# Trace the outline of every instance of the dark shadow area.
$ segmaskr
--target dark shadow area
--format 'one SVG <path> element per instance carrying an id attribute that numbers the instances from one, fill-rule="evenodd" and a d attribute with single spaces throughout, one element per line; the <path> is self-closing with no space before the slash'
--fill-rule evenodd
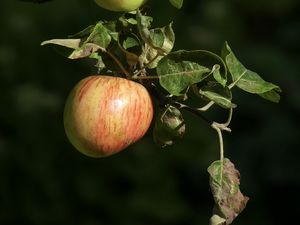
<path id="1" fill-rule="evenodd" d="M 54 38 L 64 38 L 99 20 L 114 18 L 119 15 L 101 9 L 91 0 L 54 0 L 44 4 L 34 4 L 13 0 L 1 0 L 0 7 L 0 191 L 0 225 L 7 225 L 159 225 L 189 225 L 208 224 L 214 202 L 209 191 L 207 166 L 218 157 L 218 145 L 216 133 L 200 119 L 186 113 L 187 132 L 183 140 L 172 147 L 162 150 L 153 144 L 151 131 L 140 141 L 121 153 L 105 159 L 92 159 L 79 154 L 69 143 L 64 132 L 62 118 L 64 102 L 71 88 L 82 78 L 94 72 L 92 65 L 89 61 L 73 61 L 63 58 L 49 47 L 41 47 L 40 42 Z M 234 132 L 225 135 L 225 153 L 241 172 L 241 189 L 250 199 L 248 207 L 234 223 L 246 225 L 282 225 L 299 215 L 300 163 L 300 135 L 299 128 L 300 104 L 300 5 L 298 0 L 227 1 L 221 0 L 185 0 L 184 8 L 179 11 L 171 7 L 168 1 L 148 0 L 157 25 L 161 26 L 173 20 L 177 36 L 176 49 L 206 49 L 219 53 L 224 41 L 228 41 L 238 57 L 244 65 L 283 88 L 281 104 L 273 104 L 258 97 L 236 91 L 234 101 L 238 104 L 231 127 Z M 210 114 L 218 120 L 222 120 L 223 110 Z"/>

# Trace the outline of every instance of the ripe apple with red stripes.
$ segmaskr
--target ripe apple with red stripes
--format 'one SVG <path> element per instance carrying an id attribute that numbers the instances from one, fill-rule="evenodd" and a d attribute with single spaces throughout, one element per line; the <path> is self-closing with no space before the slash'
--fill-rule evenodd
<path id="1" fill-rule="evenodd" d="M 126 12 L 133 11 L 137 9 L 144 4 L 147 0 L 95 0 L 96 3 L 101 7 L 108 10 L 115 11 L 122 11 Z"/>
<path id="2" fill-rule="evenodd" d="M 87 77 L 80 81 L 72 90 L 67 99 L 64 112 L 64 126 L 68 138 L 77 150 L 86 155 L 92 157 L 106 157 L 121 151 L 130 145 L 142 138 L 150 126 L 153 116 L 153 107 L 151 98 L 147 90 L 143 85 L 127 79 L 117 77 L 96 75 Z"/>

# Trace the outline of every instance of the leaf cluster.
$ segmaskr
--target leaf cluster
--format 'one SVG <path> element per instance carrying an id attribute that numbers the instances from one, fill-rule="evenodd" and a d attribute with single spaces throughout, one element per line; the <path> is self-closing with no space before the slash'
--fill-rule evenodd
<path id="1" fill-rule="evenodd" d="M 272 102 L 278 102 L 280 98 L 279 92 L 281 91 L 278 86 L 264 80 L 256 73 L 246 68 L 239 60 L 231 49 L 226 41 L 219 55 L 206 50 L 184 50 L 172 51 L 175 43 L 175 35 L 171 23 L 163 27 L 152 28 L 153 18 L 140 10 L 121 15 L 118 19 L 111 21 L 100 21 L 71 36 L 67 39 L 54 39 L 43 42 L 42 45 L 49 44 L 65 47 L 68 51 L 65 51 L 66 56 L 71 59 L 91 58 L 96 61 L 95 66 L 98 68 L 99 74 L 110 74 L 124 77 L 142 82 L 145 86 L 151 82 L 155 83 L 163 89 L 165 96 L 169 99 L 168 103 L 161 104 L 161 112 L 170 112 L 170 102 L 180 100 L 184 101 L 195 96 L 200 99 L 201 103 L 214 104 L 226 109 L 231 109 L 236 107 L 236 103 L 233 102 L 232 88 L 236 87 L 246 92 L 258 95 Z M 170 140 L 165 141 L 155 141 L 162 146 L 169 145 L 171 140 L 183 134 L 181 129 L 180 134 L 176 133 L 176 127 L 174 131 L 170 131 Z M 156 127 L 164 127 L 163 121 L 170 121 L 163 118 L 170 113 L 159 113 L 159 117 L 156 121 Z M 154 139 L 158 140 L 161 132 L 159 129 L 155 129 Z M 176 120 L 181 121 L 183 117 L 177 113 Z M 204 108 L 198 106 L 199 111 Z"/>
<path id="2" fill-rule="evenodd" d="M 181 110 L 186 110 L 199 116 L 207 122 L 221 134 L 221 130 L 230 131 L 229 126 L 233 110 L 237 105 L 234 101 L 232 90 L 235 86 L 245 92 L 251 93 L 273 102 L 279 102 L 281 89 L 276 85 L 265 80 L 257 73 L 250 70 L 243 65 L 232 50 L 226 41 L 219 54 L 204 50 L 181 50 L 173 51 L 175 43 L 175 34 L 171 23 L 163 27 L 153 27 L 153 19 L 144 11 L 136 11 L 127 13 L 112 21 L 100 21 L 71 36 L 67 39 L 55 39 L 44 41 L 42 45 L 50 44 L 64 49 L 64 54 L 70 59 L 76 59 L 89 58 L 94 60 L 99 74 L 124 77 L 142 83 L 159 102 L 159 110 L 153 130 L 154 141 L 161 147 L 172 145 L 178 139 L 184 136 L 185 128 L 185 123 Z M 239 174 L 230 161 L 222 159 L 213 163 L 208 170 L 211 177 L 210 183 L 216 205 L 214 214 L 211 220 L 211 225 L 224 224 L 230 224 L 246 205 L 248 198 L 243 196 L 239 190 Z M 214 105 L 229 110 L 230 114 L 228 122 L 224 124 L 214 123 L 201 114 Z M 189 98 L 197 98 L 199 103 L 198 107 L 191 107 L 186 103 Z M 182 0 L 169 0 L 177 9 L 182 6 Z"/>

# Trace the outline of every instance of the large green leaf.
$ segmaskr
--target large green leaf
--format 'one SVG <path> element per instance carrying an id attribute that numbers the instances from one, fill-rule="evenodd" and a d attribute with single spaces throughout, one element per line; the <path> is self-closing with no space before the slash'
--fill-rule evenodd
<path id="1" fill-rule="evenodd" d="M 215 204 L 214 211 L 213 215 L 211 219 L 211 225 L 224 224 L 220 223 L 222 219 L 226 221 L 226 225 L 231 224 L 234 219 L 242 212 L 248 202 L 249 198 L 243 195 L 239 189 L 240 181 L 240 175 L 237 169 L 236 171 L 234 164 L 228 159 L 226 157 L 223 161 L 219 160 L 214 162 L 209 166 L 208 171 L 210 175 L 210 185 L 212 193 L 214 198 Z"/>
<path id="2" fill-rule="evenodd" d="M 232 78 L 232 79 L 236 86 L 245 91 L 254 94 L 258 94 L 268 100 L 275 102 L 279 102 L 281 96 L 276 92 L 281 92 L 281 90 L 278 86 L 264 80 L 256 73 L 252 71 L 247 69 L 236 57 L 227 43 L 226 42 L 223 49 L 222 54 Z"/>
<path id="3" fill-rule="evenodd" d="M 207 58 L 207 51 L 198 50 L 194 51 L 186 51 L 182 50 L 175 52 L 171 53 L 160 61 L 157 66 L 157 73 L 159 77 L 161 86 L 165 88 L 169 93 L 177 96 L 183 94 L 181 93 L 190 87 L 192 85 L 198 83 L 202 81 L 206 78 L 214 73 L 215 69 L 214 60 Z"/>

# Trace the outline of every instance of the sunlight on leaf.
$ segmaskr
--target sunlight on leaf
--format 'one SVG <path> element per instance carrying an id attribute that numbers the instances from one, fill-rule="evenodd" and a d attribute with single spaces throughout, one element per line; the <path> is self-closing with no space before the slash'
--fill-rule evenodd
<path id="1" fill-rule="evenodd" d="M 157 68 L 157 73 L 159 77 L 161 86 L 165 88 L 169 93 L 177 96 L 182 94 L 183 91 L 193 84 L 197 83 L 205 79 L 209 75 L 210 69 L 209 69 L 198 64 L 193 62 L 183 61 L 177 63 L 177 62 L 164 58 L 159 64 Z"/>
<path id="2" fill-rule="evenodd" d="M 219 216 L 215 214 L 210 218 L 210 223 L 208 224 L 213 225 L 222 225 L 227 221 L 223 218 L 222 218 Z"/>
<path id="3" fill-rule="evenodd" d="M 69 48 L 71 49 L 75 49 L 79 48 L 81 41 L 81 39 L 51 39 L 53 40 L 48 40 L 41 43 L 42 46 L 49 44 L 57 45 Z"/>
<path id="4" fill-rule="evenodd" d="M 149 17 L 141 15 L 139 11 L 137 14 L 137 25 L 140 35 L 145 43 L 142 55 L 140 57 L 142 62 L 147 65 L 148 68 L 155 68 L 158 62 L 173 49 L 175 41 L 175 35 L 172 26 L 172 22 L 167 26 L 160 28 L 150 29 L 152 18 L 150 19 Z"/>
<path id="5" fill-rule="evenodd" d="M 258 74 L 245 68 L 243 64 L 238 60 L 227 43 L 226 42 L 222 53 L 229 71 L 231 73 L 233 82 L 236 82 L 236 86 L 245 91 L 254 94 L 258 94 L 268 100 L 275 102 L 279 102 L 280 98 L 279 92 L 281 92 L 281 90 L 278 86 L 273 84 L 269 82 L 264 81 Z"/>

